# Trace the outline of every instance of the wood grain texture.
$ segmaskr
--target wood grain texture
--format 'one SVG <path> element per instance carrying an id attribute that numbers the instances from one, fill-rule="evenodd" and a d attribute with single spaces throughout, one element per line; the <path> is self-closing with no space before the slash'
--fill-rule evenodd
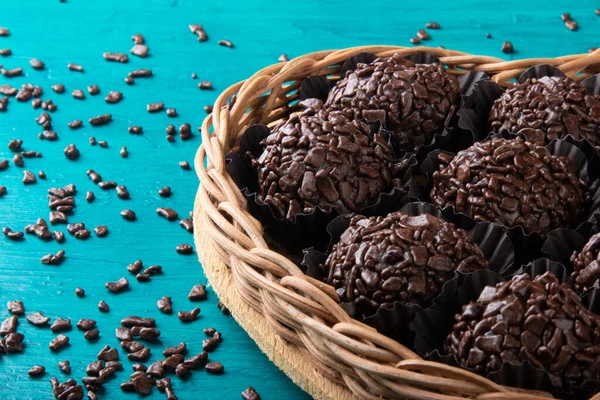
<path id="1" fill-rule="evenodd" d="M 200 125 L 204 117 L 203 106 L 212 102 L 219 91 L 273 62 L 285 51 L 291 57 L 312 51 L 366 44 L 408 44 L 408 39 L 427 22 L 434 19 L 442 25 L 427 45 L 440 45 L 477 54 L 503 56 L 499 47 L 504 40 L 512 41 L 517 51 L 514 58 L 572 54 L 599 46 L 600 19 L 592 11 L 600 5 L 591 0 L 577 2 L 504 0 L 495 2 L 465 0 L 460 3 L 436 1 L 422 3 L 371 1 L 367 3 L 308 0 L 303 2 L 273 1 L 117 0 L 26 0 L 1 3 L 0 25 L 11 29 L 11 37 L 0 37 L 0 48 L 12 48 L 12 56 L 0 58 L 5 68 L 24 67 L 25 76 L 10 79 L 0 75 L 0 84 L 20 85 L 29 82 L 45 87 L 44 99 L 53 99 L 60 109 L 52 116 L 59 142 L 38 141 L 34 119 L 41 111 L 11 100 L 7 113 L 0 113 L 0 159 L 13 158 L 5 143 L 14 138 L 24 138 L 24 148 L 43 152 L 44 158 L 25 160 L 27 170 L 44 170 L 49 178 L 30 187 L 21 184 L 22 170 L 16 167 L 0 172 L 0 185 L 6 185 L 9 193 L 0 200 L 0 225 L 19 229 L 48 214 L 46 188 L 76 183 L 78 208 L 71 221 L 84 222 L 90 227 L 106 223 L 111 231 L 107 238 L 78 241 L 68 235 L 65 245 L 41 242 L 33 236 L 15 244 L 0 236 L 0 318 L 6 318 L 5 301 L 22 298 L 29 312 L 42 311 L 51 317 L 96 318 L 102 335 L 97 343 L 87 343 L 77 329 L 69 333 L 72 345 L 58 354 L 51 354 L 46 345 L 54 337 L 48 329 L 36 329 L 22 319 L 19 330 L 26 334 L 26 353 L 0 359 L 0 399 L 37 399 L 50 397 L 49 377 L 69 378 L 58 371 L 57 361 L 70 358 L 77 379 L 104 344 L 117 345 L 113 332 L 121 317 L 135 313 L 156 318 L 163 333 L 161 345 L 152 345 L 152 360 L 159 358 L 161 348 L 186 340 L 192 352 L 200 351 L 203 327 L 214 326 L 223 332 L 225 341 L 210 358 L 224 363 L 227 373 L 216 378 L 201 372 L 184 382 L 174 379 L 174 388 L 180 399 L 235 399 L 250 384 L 266 399 L 300 399 L 308 397 L 272 365 L 235 321 L 220 314 L 213 291 L 202 307 L 202 318 L 189 327 L 157 311 L 155 303 L 162 295 L 172 295 L 176 311 L 195 307 L 185 298 L 193 283 L 207 283 L 195 256 L 179 256 L 173 248 L 183 242 L 193 243 L 191 235 L 155 214 L 156 207 L 170 206 L 183 215 L 191 210 L 197 186 L 195 173 L 178 168 L 178 160 L 191 161 L 200 142 L 198 135 L 188 142 L 167 143 L 164 130 L 168 123 Z M 166 272 L 146 285 L 133 281 L 128 293 L 112 296 L 103 286 L 105 282 L 127 276 L 126 265 L 139 257 L 148 265 L 161 264 Z M 129 64 L 107 63 L 101 56 L 104 51 L 128 51 L 132 44 L 129 36 L 139 32 L 146 37 L 152 56 L 144 60 L 131 56 Z M 84 174 L 91 167 L 104 176 L 127 186 L 133 199 L 119 201 L 113 191 L 101 192 Z M 70 131 L 65 125 L 75 118 L 84 120 L 103 112 L 112 112 L 115 121 L 105 127 Z M 158 100 L 177 108 L 180 116 L 171 120 L 164 114 L 148 115 L 144 105 Z M 40 256 L 64 247 L 68 258 L 58 268 L 39 264 Z M 122 79 L 134 68 L 152 68 L 155 76 L 127 87 Z M 71 91 L 94 83 L 99 84 L 102 94 L 79 102 L 70 96 Z M 124 372 L 108 383 L 104 398 L 121 399 L 136 397 L 121 393 L 117 385 L 127 377 Z M 190 23 L 203 24 L 211 40 L 199 44 L 186 26 Z M 83 153 L 78 162 L 67 161 L 61 150 L 69 143 L 75 143 Z M 47 376 L 32 381 L 25 373 L 35 362 L 47 366 Z M 558 17 L 568 10 L 580 25 L 578 33 L 567 30 Z M 124 92 L 123 102 L 108 106 L 102 99 L 111 89 Z M 214 92 L 200 92 L 190 74 L 213 81 Z M 124 207 L 136 210 L 139 220 L 132 224 L 121 220 L 119 213 Z M 34 57 L 45 61 L 45 71 L 33 71 L 27 61 Z M 90 147 L 87 139 L 92 136 L 109 142 L 109 148 Z M 167 184 L 174 189 L 170 199 L 159 198 L 156 190 Z M 53 83 L 65 83 L 68 92 L 60 96 L 49 90 Z M 144 125 L 144 134 L 136 137 L 127 133 L 128 125 Z M 71 61 L 84 65 L 84 74 L 69 71 L 65 65 Z M 111 306 L 111 312 L 103 315 L 95 307 L 101 298 Z M 83 201 L 86 190 L 93 190 L 98 199 L 90 205 Z M 85 299 L 77 299 L 72 291 L 80 285 L 89 293 Z M 217 46 L 217 39 L 233 40 L 235 50 Z M 122 160 L 117 151 L 126 144 L 130 157 Z M 494 39 L 485 39 L 485 32 L 490 32 Z"/>

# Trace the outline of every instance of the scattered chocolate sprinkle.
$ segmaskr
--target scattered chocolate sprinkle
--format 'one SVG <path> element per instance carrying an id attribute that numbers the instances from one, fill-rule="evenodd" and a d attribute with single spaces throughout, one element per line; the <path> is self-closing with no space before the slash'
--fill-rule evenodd
<path id="1" fill-rule="evenodd" d="M 213 88 L 212 84 L 210 81 L 204 80 L 205 81 L 201 81 L 198 85 L 198 88 L 202 90 L 212 90 Z"/>
<path id="2" fill-rule="evenodd" d="M 203 352 L 184 360 L 183 363 L 190 368 L 194 370 L 202 368 L 207 361 L 208 359 L 208 355 L 206 352 Z"/>
<path id="3" fill-rule="evenodd" d="M 221 311 L 224 315 L 230 315 L 230 311 L 225 305 L 225 304 L 220 301 L 217 304 L 217 306 Z"/>
<path id="4" fill-rule="evenodd" d="M 224 366 L 219 362 L 211 362 L 206 364 L 205 369 L 208 373 L 213 374 L 220 374 L 224 372 Z"/>
<path id="5" fill-rule="evenodd" d="M 139 57 L 145 58 L 147 56 L 149 52 L 149 47 L 144 44 L 135 44 L 131 50 L 130 49 L 130 53 Z"/>
<path id="6" fill-rule="evenodd" d="M 79 287 L 77 288 L 76 288 L 75 292 L 78 297 L 85 297 L 85 290 Z"/>
<path id="7" fill-rule="evenodd" d="M 91 319 L 84 318 L 80 320 L 79 320 L 76 326 L 79 330 L 85 331 L 93 329 L 96 325 L 96 321 Z"/>
<path id="8" fill-rule="evenodd" d="M 133 353 L 142 350 L 145 346 L 141 343 L 136 341 L 126 340 L 122 340 L 120 344 L 121 348 L 125 350 L 125 351 L 129 353 Z M 128 333 L 131 335 L 131 332 Z"/>
<path id="9" fill-rule="evenodd" d="M 158 194 L 162 197 L 170 197 L 172 193 L 171 190 L 170 186 L 166 186 L 160 189 L 159 188 Z"/>
<path id="10" fill-rule="evenodd" d="M 153 75 L 153 74 L 152 70 L 148 69 L 138 69 L 131 71 L 128 75 L 129 77 L 134 78 L 149 77 Z"/>
<path id="11" fill-rule="evenodd" d="M 205 106 L 204 106 L 203 110 L 207 113 L 211 113 L 213 110 L 213 105 L 207 105 Z"/>
<path id="12" fill-rule="evenodd" d="M 110 308 L 108 304 L 103 300 L 101 300 L 98 305 L 98 309 L 102 312 L 106 313 L 109 312 Z"/>
<path id="13" fill-rule="evenodd" d="M 138 33 L 134 35 L 130 38 L 133 40 L 134 44 L 143 44 L 145 43 L 145 39 L 144 38 L 141 34 Z"/>
<path id="14" fill-rule="evenodd" d="M 147 111 L 150 113 L 152 113 L 160 111 L 164 108 L 164 103 L 162 102 L 158 102 L 156 103 L 152 103 L 147 105 Z"/>
<path id="15" fill-rule="evenodd" d="M 132 327 L 136 326 L 143 327 L 156 327 L 156 321 L 152 318 L 147 318 L 136 316 L 129 316 L 124 318 L 120 320 L 121 325 L 125 327 Z"/>
<path id="16" fill-rule="evenodd" d="M 179 311 L 178 314 L 178 319 L 182 321 L 183 322 L 190 322 L 195 321 L 200 313 L 200 308 L 194 308 L 194 309 L 188 312 L 183 311 Z"/>
<path id="17" fill-rule="evenodd" d="M 278 58 L 278 61 L 281 62 L 285 62 L 289 61 L 288 55 L 286 53 L 282 53 Z"/>
<path id="18" fill-rule="evenodd" d="M 169 296 L 165 296 L 163 297 L 157 301 L 157 306 L 159 310 L 163 313 L 167 314 L 171 314 L 172 312 L 172 308 L 171 297 Z"/>
<path id="19" fill-rule="evenodd" d="M 137 336 L 145 340 L 150 341 L 156 340 L 161 334 L 161 333 L 158 329 L 149 327 L 148 327 L 135 326 L 131 328 L 132 335 Z"/>
<path id="20" fill-rule="evenodd" d="M 129 209 L 126 209 L 120 212 L 121 216 L 126 220 L 131 221 L 135 221 L 137 218 L 135 212 Z"/>
<path id="21" fill-rule="evenodd" d="M 46 326 L 50 320 L 50 318 L 45 316 L 40 312 L 36 312 L 32 314 L 31 314 L 26 318 L 28 322 L 35 326 Z"/>
<path id="22" fill-rule="evenodd" d="M 178 219 L 178 215 L 176 211 L 172 209 L 167 207 L 166 207 L 155 209 L 158 215 L 167 219 L 170 221 L 173 221 Z"/>
<path id="23" fill-rule="evenodd" d="M 188 161 L 180 161 L 179 164 L 180 167 L 185 170 L 191 170 L 190 165 Z"/>
<path id="24" fill-rule="evenodd" d="M 234 45 L 231 41 L 227 40 L 219 40 L 218 43 L 219 45 L 230 48 L 234 48 Z"/>
<path id="25" fill-rule="evenodd" d="M 64 149 L 64 153 L 67 158 L 71 160 L 76 160 L 80 157 L 80 153 L 75 144 L 70 144 Z"/>
<path id="26" fill-rule="evenodd" d="M 166 111 L 166 115 L 169 117 L 177 117 L 177 110 L 174 108 L 167 108 Z"/>
<path id="27" fill-rule="evenodd" d="M 207 296 L 206 288 L 204 284 L 199 284 L 194 286 L 193 286 L 191 290 L 188 295 L 188 299 L 191 301 L 201 301 L 206 300 Z"/>
<path id="28" fill-rule="evenodd" d="M 29 368 L 28 375 L 31 377 L 39 377 L 44 375 L 46 371 L 45 368 L 45 367 L 38 365 L 34 365 L 30 370 Z"/>
<path id="29" fill-rule="evenodd" d="M 108 61 L 114 61 L 122 63 L 127 63 L 128 61 L 128 57 L 126 54 L 122 53 L 105 52 L 104 54 L 103 52 L 103 58 Z"/>
<path id="30" fill-rule="evenodd" d="M 192 233 L 194 232 L 193 223 L 189 218 L 185 218 L 180 221 L 180 226 L 190 233 Z"/>
<path id="31" fill-rule="evenodd" d="M 56 352 L 67 346 L 69 343 L 69 337 L 62 334 L 58 334 L 49 344 L 49 349 Z"/>
<path id="32" fill-rule="evenodd" d="M 128 288 L 129 287 L 129 283 L 127 279 L 123 277 L 118 280 L 114 282 L 107 282 L 105 285 L 106 288 L 113 293 L 118 293 Z"/>
<path id="33" fill-rule="evenodd" d="M 83 68 L 81 65 L 72 63 L 69 63 L 67 66 L 69 70 L 73 71 L 82 72 L 83 72 Z"/>
<path id="34" fill-rule="evenodd" d="M 132 361 L 146 361 L 150 356 L 150 348 L 147 348 L 147 347 L 132 353 L 128 354 L 127 358 Z"/>
<path id="35" fill-rule="evenodd" d="M 71 320 L 69 319 L 57 318 L 52 324 L 50 328 L 53 333 L 69 330 L 71 329 Z"/>
<path id="36" fill-rule="evenodd" d="M 32 172 L 28 170 L 24 170 L 23 173 L 23 177 L 22 182 L 25 184 L 33 184 L 37 183 L 37 181 L 36 177 Z"/>
<path id="37" fill-rule="evenodd" d="M 8 301 L 7 304 L 7 308 L 10 313 L 16 315 L 24 315 L 25 310 L 24 307 L 23 302 L 19 300 L 15 300 L 13 301 Z"/>
<path id="38" fill-rule="evenodd" d="M 110 91 L 106 98 L 105 97 L 105 102 L 110 104 L 114 104 L 120 102 L 123 97 L 122 93 L 118 91 Z"/>
<path id="39" fill-rule="evenodd" d="M 113 361 L 118 359 L 119 358 L 118 351 L 116 348 L 111 348 L 111 347 L 107 345 L 103 347 L 103 348 L 98 354 L 97 356 L 98 360 L 109 361 Z"/>
<path id="40" fill-rule="evenodd" d="M 97 329 L 92 329 L 90 330 L 89 330 L 84 333 L 84 337 L 85 339 L 90 341 L 92 340 L 96 340 L 99 336 L 99 330 Z"/>
<path id="41" fill-rule="evenodd" d="M 130 199 L 130 195 L 126 187 L 127 186 L 122 185 L 121 186 L 117 186 L 116 189 L 117 196 L 121 199 L 126 199 L 124 200 Z"/>
<path id="42" fill-rule="evenodd" d="M 512 43 L 508 41 L 507 41 L 503 43 L 501 47 L 501 51 L 505 53 L 510 54 L 514 53 L 514 48 Z"/>
<path id="43" fill-rule="evenodd" d="M 8 70 L 5 69 L 0 67 L 0 71 L 4 76 L 9 77 L 14 77 L 22 75 L 23 70 L 19 67 L 20 68 L 15 68 Z"/>
<path id="44" fill-rule="evenodd" d="M 7 227 L 4 227 L 2 230 L 3 234 L 8 238 L 14 241 L 16 241 L 20 240 L 24 237 L 24 233 L 19 231 L 11 231 L 13 230 Z"/>
<path id="45" fill-rule="evenodd" d="M 117 187 L 117 183 L 113 181 L 102 181 L 98 183 L 98 185 L 101 189 L 106 190 L 110 189 L 114 189 Z"/>
<path id="46" fill-rule="evenodd" d="M 417 32 L 417 37 L 422 40 L 430 40 L 430 35 L 423 29 L 419 29 Z"/>
<path id="47" fill-rule="evenodd" d="M 128 328 L 124 327 L 119 327 L 115 329 L 116 337 L 119 341 L 132 341 L 133 337 L 130 330 Z"/>
<path id="48" fill-rule="evenodd" d="M 71 372 L 70 360 L 63 360 L 63 361 L 59 361 L 58 366 L 58 367 L 62 372 L 66 374 L 70 374 Z"/>
<path id="49" fill-rule="evenodd" d="M 574 31 L 578 29 L 578 24 L 577 22 L 572 20 L 569 20 L 565 22 L 565 25 L 569 30 Z"/>
<path id="50" fill-rule="evenodd" d="M 112 120 L 112 115 L 110 114 L 104 114 L 89 119 L 89 123 L 93 126 L 97 126 L 106 124 Z"/>
<path id="51" fill-rule="evenodd" d="M 181 244 L 176 247 L 176 252 L 180 254 L 188 255 L 193 253 L 193 248 L 191 245 L 187 244 L 183 243 L 185 244 Z"/>

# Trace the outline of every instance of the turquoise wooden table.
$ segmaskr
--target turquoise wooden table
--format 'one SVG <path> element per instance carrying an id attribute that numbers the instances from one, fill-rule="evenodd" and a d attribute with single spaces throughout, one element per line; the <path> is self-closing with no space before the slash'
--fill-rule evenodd
<path id="1" fill-rule="evenodd" d="M 195 371 L 188 380 L 173 379 L 173 388 L 180 399 L 235 399 L 250 384 L 266 399 L 302 399 L 308 397 L 270 363 L 232 318 L 222 315 L 216 306 L 218 300 L 212 291 L 204 303 L 191 303 L 186 297 L 193 284 L 207 283 L 196 257 L 177 254 L 174 247 L 182 243 L 193 243 L 191 234 L 154 213 L 157 207 L 172 207 L 182 216 L 191 211 L 197 186 L 196 174 L 179 168 L 179 160 L 191 161 L 200 142 L 198 134 L 188 141 L 166 142 L 164 129 L 169 123 L 199 126 L 205 116 L 202 106 L 212 103 L 219 91 L 273 62 L 284 52 L 291 57 L 312 51 L 368 44 L 410 45 L 408 40 L 429 21 L 438 21 L 443 29 L 430 32 L 433 39 L 426 44 L 499 57 L 502 41 L 511 41 L 517 49 L 514 58 L 549 56 L 587 52 L 589 47 L 599 47 L 600 19 L 593 11 L 600 5 L 594 0 L 528 2 L 507 0 L 491 2 L 464 0 L 457 9 L 450 1 L 413 2 L 361 1 L 248 1 L 207 2 L 188 0 L 67 0 L 64 4 L 56 0 L 1 1 L 0 26 L 10 28 L 10 37 L 0 37 L 0 48 L 10 48 L 13 55 L 0 58 L 5 68 L 24 67 L 25 76 L 13 78 L 0 76 L 0 85 L 31 83 L 44 87 L 43 99 L 52 99 L 59 107 L 52 116 L 58 142 L 38 141 L 39 128 L 34 119 L 42 111 L 12 100 L 7 112 L 0 112 L 0 160 L 14 156 L 6 146 L 10 139 L 23 139 L 23 149 L 43 152 L 43 158 L 25 159 L 25 169 L 45 172 L 48 178 L 26 186 L 21 183 L 23 169 L 12 165 L 0 174 L 0 181 L 9 191 L 0 201 L 0 226 L 20 230 L 40 217 L 48 218 L 47 189 L 74 183 L 77 187 L 77 207 L 69 222 L 85 222 L 88 227 L 107 224 L 109 236 L 80 241 L 67 234 L 66 243 L 44 242 L 32 235 L 17 243 L 0 236 L 0 319 L 7 318 L 6 301 L 23 299 L 27 312 L 40 311 L 51 318 L 68 317 L 75 321 L 85 317 L 97 320 L 101 336 L 97 342 L 87 342 L 76 328 L 69 332 L 71 345 L 56 355 L 46 348 L 54 336 L 49 329 L 36 328 L 21 318 L 19 331 L 25 334 L 25 353 L 0 358 L 0 399 L 51 399 L 50 377 L 68 378 L 58 370 L 57 361 L 70 359 L 73 377 L 79 379 L 103 345 L 119 346 L 113 331 L 122 317 L 133 314 L 156 318 L 163 343 L 150 346 L 153 360 L 160 359 L 163 347 L 185 341 L 193 354 L 201 351 L 204 327 L 214 327 L 223 333 L 224 341 L 209 359 L 224 363 L 226 373 L 218 377 Z M 142 32 L 151 51 L 146 60 L 131 55 L 129 64 L 110 63 L 101 58 L 104 51 L 128 52 L 132 45 L 130 36 Z M 164 295 L 172 296 L 174 311 L 189 310 L 199 304 L 202 310 L 199 320 L 185 325 L 175 317 L 159 313 L 155 302 Z M 84 173 L 90 168 L 128 188 L 132 199 L 120 200 L 113 191 L 101 191 Z M 162 265 L 164 272 L 147 283 L 136 282 L 125 267 L 138 258 L 146 265 Z M 115 399 L 136 398 L 134 394 L 122 393 L 118 385 L 127 379 L 131 363 L 121 354 L 126 370 L 107 383 L 101 397 Z M 111 125 L 70 130 L 65 125 L 75 119 L 84 120 L 107 111 L 114 115 Z M 130 291 L 116 295 L 105 290 L 104 283 L 125 276 L 131 280 Z M 129 86 L 122 80 L 130 70 L 150 67 L 155 75 Z M 177 109 L 178 117 L 147 113 L 145 104 L 159 101 Z M 64 248 L 67 257 L 59 267 L 40 264 L 41 256 Z M 91 84 L 98 84 L 102 94 L 77 101 L 69 94 L 75 89 L 84 89 Z M 190 23 L 203 24 L 210 40 L 200 44 L 187 28 Z M 559 17 L 562 12 L 570 12 L 581 28 L 576 32 L 567 31 Z M 82 153 L 78 161 L 68 161 L 62 153 L 65 145 L 75 143 Z M 45 365 L 47 372 L 41 379 L 28 378 L 27 371 L 33 364 Z M 114 106 L 102 100 L 110 90 L 123 91 L 124 99 Z M 118 213 L 125 208 L 135 210 L 137 222 L 125 222 Z M 27 62 L 34 57 L 46 62 L 46 70 L 34 71 Z M 215 91 L 200 91 L 196 85 L 201 80 L 212 80 Z M 156 191 L 166 185 L 172 186 L 173 196 L 162 199 Z M 88 144 L 90 135 L 108 142 L 108 149 Z M 49 87 L 57 82 L 66 85 L 66 94 L 55 94 Z M 143 135 L 130 135 L 126 129 L 132 125 L 143 125 Z M 102 298 L 110 305 L 110 313 L 102 313 L 95 307 Z M 68 62 L 83 64 L 84 74 L 67 70 Z M 86 190 L 95 192 L 96 201 L 88 204 L 84 199 Z M 217 45 L 217 39 L 232 40 L 234 49 Z M 127 145 L 130 157 L 121 159 L 118 149 Z M 75 297 L 75 287 L 84 287 L 87 297 Z M 155 389 L 153 397 L 163 398 Z"/>

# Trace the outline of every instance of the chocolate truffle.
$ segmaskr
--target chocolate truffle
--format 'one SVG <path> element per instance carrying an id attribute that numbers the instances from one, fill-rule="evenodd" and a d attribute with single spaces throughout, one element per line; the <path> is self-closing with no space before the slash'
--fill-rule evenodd
<path id="1" fill-rule="evenodd" d="M 485 376 L 491 372 L 499 370 L 504 363 L 519 364 L 527 359 L 534 367 L 547 371 L 553 386 L 558 389 L 565 384 L 576 385 L 587 379 L 600 379 L 600 317 L 590 311 L 583 305 L 579 296 L 565 283 L 561 284 L 551 271 L 532 279 L 528 274 L 517 275 L 510 281 L 487 287 L 481 292 L 479 299 L 464 306 L 461 314 L 455 316 L 456 323 L 445 344 L 447 353 L 456 356 L 461 365 Z"/>
<path id="2" fill-rule="evenodd" d="M 595 288 L 600 287 L 600 232 L 592 236 L 579 253 L 575 251 L 571 257 L 571 261 L 573 264 L 574 270 L 571 276 L 576 289 L 582 292 L 591 288 Z"/>
<path id="3" fill-rule="evenodd" d="M 257 200 L 270 206 L 276 216 L 294 222 L 297 214 L 311 213 L 318 207 L 325 211 L 333 209 L 343 213 L 357 211 L 376 202 L 381 193 L 390 191 L 392 187 L 400 184 L 399 179 L 394 178 L 405 165 L 394 164 L 391 146 L 380 134 L 372 135 L 367 125 L 359 121 L 350 120 L 341 112 L 324 110 L 320 100 L 310 99 L 302 102 L 305 110 L 291 115 L 288 121 L 276 127 L 262 143 L 265 149 L 261 155 L 252 161 L 252 165 L 257 170 L 259 189 Z"/>
<path id="4" fill-rule="evenodd" d="M 447 73 L 442 65 L 434 64 L 415 64 L 397 55 L 387 58 L 380 58 L 369 64 L 359 64 L 355 70 L 347 72 L 346 76 L 330 91 L 326 106 L 338 109 L 358 120 L 365 120 L 369 122 L 379 122 L 387 130 L 393 132 L 394 143 L 402 150 L 412 151 L 418 146 L 430 143 L 434 135 L 441 133 L 447 125 L 458 104 L 460 96 L 460 89 L 458 81 L 455 77 Z"/>
<path id="5" fill-rule="evenodd" d="M 327 282 L 335 287 L 347 311 L 354 316 L 366 316 L 374 314 L 380 306 L 388 308 L 393 306 L 393 302 L 400 302 L 406 305 L 417 304 L 426 306 L 427 302 L 439 294 L 444 283 L 453 278 L 455 270 L 465 273 L 487 268 L 487 261 L 468 231 L 456 228 L 454 224 L 428 214 L 413 216 L 400 212 L 394 212 L 385 217 L 375 217 L 353 216 L 349 225 L 333 248 L 324 265 L 325 269 L 328 273 Z"/>
<path id="6" fill-rule="evenodd" d="M 526 142 L 519 138 L 508 140 L 501 138 L 497 138 L 484 142 L 479 142 L 459 153 L 454 158 L 441 152 L 438 157 L 442 164 L 439 171 L 434 172 L 431 199 L 434 205 L 441 207 L 453 206 L 457 212 L 467 214 L 477 221 L 498 222 L 508 227 L 521 226 L 526 233 L 535 232 L 545 234 L 556 228 L 569 226 L 578 220 L 583 202 L 583 195 L 578 178 L 568 158 L 563 156 L 552 156 L 545 147 Z"/>
<path id="7" fill-rule="evenodd" d="M 588 94 L 587 89 L 568 77 L 543 77 L 539 79 L 531 78 L 520 84 L 516 84 L 505 91 L 501 97 L 495 101 L 489 116 L 490 126 L 493 132 L 508 130 L 512 135 L 522 130 L 528 141 L 540 144 L 546 144 L 555 139 L 564 137 L 570 134 L 576 139 L 587 139 L 596 147 L 600 147 L 600 96 Z"/>

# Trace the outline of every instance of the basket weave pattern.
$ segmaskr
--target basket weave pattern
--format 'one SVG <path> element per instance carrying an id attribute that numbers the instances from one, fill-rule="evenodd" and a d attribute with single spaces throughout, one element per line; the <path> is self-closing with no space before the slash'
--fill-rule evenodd
<path id="1" fill-rule="evenodd" d="M 359 399 L 455 399 L 466 398 L 489 399 L 541 399 L 549 397 L 544 393 L 532 393 L 499 385 L 473 373 L 439 363 L 426 361 L 402 345 L 378 333 L 372 328 L 349 317 L 338 304 L 337 295 L 332 287 L 304 275 L 295 264 L 282 255 L 270 250 L 262 235 L 262 225 L 247 211 L 246 200 L 226 171 L 225 154 L 234 149 L 239 138 L 249 126 L 259 123 L 271 125 L 286 117 L 296 107 L 288 105 L 298 99 L 296 91 L 304 78 L 310 75 L 335 76 L 345 59 L 362 52 L 368 52 L 379 56 L 404 55 L 427 52 L 437 55 L 451 74 L 462 75 L 471 70 L 485 71 L 500 85 L 506 86 L 530 66 L 538 64 L 553 64 L 574 80 L 580 80 L 600 71 L 600 49 L 593 53 L 551 58 L 526 59 L 508 62 L 494 57 L 476 56 L 452 50 L 425 47 L 367 46 L 334 51 L 320 51 L 267 67 L 224 91 L 216 101 L 213 113 L 206 118 L 202 127 L 202 142 L 195 159 L 195 168 L 201 182 L 197 199 L 195 220 L 203 224 L 195 228 L 204 230 L 221 259 L 231 270 L 237 294 L 244 302 L 264 315 L 271 328 L 283 339 L 307 354 L 314 367 L 331 380 L 350 389 Z M 227 103 L 235 95 L 235 101 Z M 593 400 L 600 400 L 599 394 Z"/>

